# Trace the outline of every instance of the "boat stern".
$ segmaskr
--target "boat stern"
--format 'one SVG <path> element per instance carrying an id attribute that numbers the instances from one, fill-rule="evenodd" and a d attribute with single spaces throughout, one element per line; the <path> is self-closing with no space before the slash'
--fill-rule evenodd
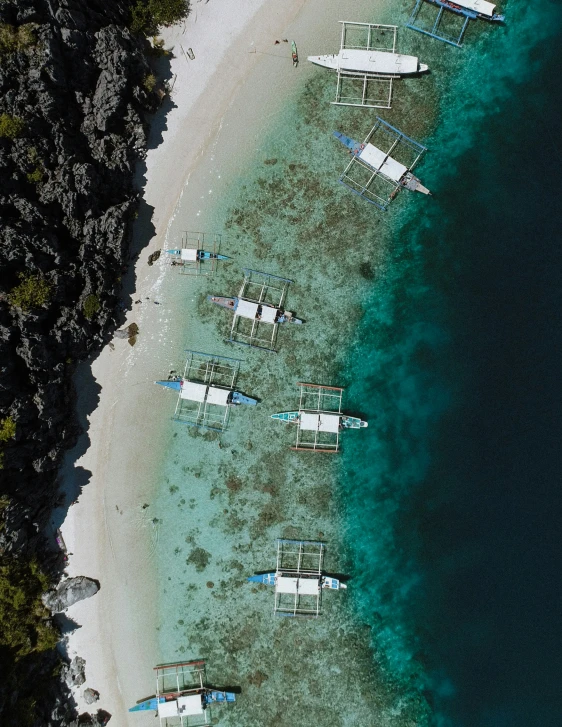
<path id="1" fill-rule="evenodd" d="M 419 73 L 424 73 L 429 71 L 429 67 L 428 65 L 423 63 L 419 63 L 418 70 Z"/>

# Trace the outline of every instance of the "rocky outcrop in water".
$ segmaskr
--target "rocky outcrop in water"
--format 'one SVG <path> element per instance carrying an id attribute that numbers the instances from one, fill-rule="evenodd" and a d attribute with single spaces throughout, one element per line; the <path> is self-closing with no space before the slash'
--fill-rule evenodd
<path id="1" fill-rule="evenodd" d="M 49 591 L 43 595 L 42 600 L 43 604 L 53 613 L 61 613 L 76 602 L 89 598 L 97 593 L 100 587 L 98 582 L 92 579 L 80 575 L 79 577 L 69 578 L 59 583 L 57 587 Z"/>
<path id="2" fill-rule="evenodd" d="M 130 2 L 123 0 L 1 0 L 0 5 L 0 556 L 35 558 L 54 575 L 62 570 L 63 556 L 45 546 L 45 533 L 58 496 L 56 477 L 62 454 L 77 437 L 71 378 L 75 364 L 101 346 L 119 322 L 121 275 L 127 265 L 132 222 L 136 214 L 138 195 L 133 183 L 135 165 L 145 152 L 147 137 L 146 113 L 155 111 L 158 101 L 146 56 L 146 41 L 129 32 Z M 22 724 L 22 704 L 33 704 L 33 687 L 53 673 L 56 657 L 52 651 L 26 660 L 10 671 L 10 652 L 0 653 L 4 676 L 0 684 L 0 722 L 6 727 Z M 29 725 L 69 725 L 77 718 L 67 688 L 54 682 L 45 689 Z M 54 612 L 63 609 L 93 584 L 86 579 L 79 590 L 68 580 L 46 598 Z M 89 723 L 100 724 L 109 717 L 102 712 Z"/>

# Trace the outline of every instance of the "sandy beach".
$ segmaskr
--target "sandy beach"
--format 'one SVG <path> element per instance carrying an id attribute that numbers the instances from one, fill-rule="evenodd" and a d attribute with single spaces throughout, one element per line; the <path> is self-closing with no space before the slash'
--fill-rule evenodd
<path id="1" fill-rule="evenodd" d="M 81 488 L 78 502 L 71 507 L 61 529 L 70 555 L 68 575 L 85 575 L 101 581 L 99 594 L 68 609 L 67 616 L 81 626 L 68 637 L 68 653 L 71 658 L 77 654 L 86 659 L 86 683 L 74 693 L 81 712 L 93 709 L 81 698 L 84 687 L 92 687 L 102 694 L 95 707 L 109 711 L 116 725 L 133 724 L 126 710 L 140 698 L 155 692 L 151 669 L 158 660 L 156 640 L 158 620 L 153 573 L 155 568 L 154 551 L 158 530 L 150 514 L 157 464 L 146 456 L 150 450 L 158 451 L 166 432 L 153 414 L 162 408 L 161 400 L 148 386 L 158 368 L 164 368 L 173 360 L 169 332 L 171 309 L 165 303 L 158 305 L 166 266 L 146 266 L 147 254 L 163 246 L 166 231 L 185 185 L 219 128 L 225 110 L 252 68 L 271 48 L 306 0 L 239 0 L 193 1 L 191 14 L 185 23 L 162 33 L 167 48 L 172 48 L 172 107 L 161 124 L 154 125 L 143 183 L 143 199 L 151 211 L 155 233 L 134 269 L 135 289 L 126 323 L 137 322 L 141 331 L 137 345 L 132 349 L 126 341 L 116 339 L 90 364 L 84 364 L 76 378 L 79 412 L 92 411 L 84 423 L 87 429 L 62 469 L 69 492 Z M 134 715 L 134 725 L 154 722 L 152 714 Z M 192 48 L 196 59 L 190 62 L 183 51 Z M 146 236 L 146 229 L 136 233 Z"/>

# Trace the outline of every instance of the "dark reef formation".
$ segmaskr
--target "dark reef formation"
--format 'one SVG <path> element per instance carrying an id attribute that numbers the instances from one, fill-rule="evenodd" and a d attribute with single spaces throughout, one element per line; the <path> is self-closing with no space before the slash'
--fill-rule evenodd
<path id="1" fill-rule="evenodd" d="M 56 579 L 63 567 L 62 554 L 46 547 L 50 514 L 58 499 L 57 471 L 64 451 L 72 445 L 79 431 L 73 408 L 72 374 L 76 363 L 101 346 L 120 321 L 120 278 L 129 258 L 131 230 L 139 198 L 133 182 L 136 162 L 144 156 L 147 140 L 146 114 L 155 111 L 158 101 L 146 55 L 146 40 L 130 32 L 130 3 L 126 0 L 4 0 L 0 1 L 0 426 L 0 557 L 32 559 Z M 51 649 L 30 652 L 13 671 L 9 647 L 0 646 L 0 722 L 4 725 L 77 725 L 67 686 L 52 675 L 61 671 L 56 652 Z M 99 714 L 79 724 L 102 724 L 107 715 Z M 44 682 L 39 704 L 33 690 Z"/>

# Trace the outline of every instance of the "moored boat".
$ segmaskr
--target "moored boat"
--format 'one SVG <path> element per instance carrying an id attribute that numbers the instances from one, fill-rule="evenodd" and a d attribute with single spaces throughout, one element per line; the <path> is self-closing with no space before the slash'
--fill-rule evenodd
<path id="1" fill-rule="evenodd" d="M 286 311 L 282 307 L 278 307 L 270 304 L 257 302 L 238 297 L 229 297 L 208 295 L 207 299 L 214 304 L 234 312 L 236 316 L 265 323 L 276 324 L 289 323 L 302 324 L 302 320 L 295 317 L 292 312 Z"/>
<path id="2" fill-rule="evenodd" d="M 292 56 L 293 66 L 298 66 L 299 59 L 298 58 L 298 53 L 296 44 L 294 40 L 291 43 Z"/>
<path id="3" fill-rule="evenodd" d="M 308 60 L 314 64 L 342 73 L 355 73 L 380 76 L 402 77 L 414 75 L 428 71 L 428 65 L 421 63 L 417 57 L 390 52 L 365 49 L 350 49 L 346 48 L 341 50 L 336 54 L 328 54 L 316 56 L 309 56 Z"/>
<path id="4" fill-rule="evenodd" d="M 304 418 L 308 426 L 310 417 L 306 418 L 309 415 L 317 416 L 317 420 L 309 423 L 314 423 L 318 427 L 319 431 L 333 431 L 333 426 L 332 421 L 339 420 L 337 425 L 339 429 L 359 429 L 368 427 L 368 422 L 356 417 L 352 417 L 331 412 L 317 412 L 294 411 L 290 412 L 284 412 L 272 414 L 270 418 L 291 423 L 299 423 L 302 425 Z"/>
<path id="5" fill-rule="evenodd" d="M 257 405 L 257 399 L 249 397 L 235 390 L 229 390 L 223 387 L 210 386 L 203 384 L 199 384 L 185 380 L 180 377 L 176 377 L 169 380 L 161 380 L 155 381 L 156 384 L 172 390 L 179 393 L 182 398 L 199 402 L 213 403 L 224 406 L 247 405 Z"/>
<path id="6" fill-rule="evenodd" d="M 181 264 L 184 262 L 190 262 L 214 260 L 228 260 L 232 258 L 221 254 L 200 249 L 199 250 L 187 248 L 182 248 L 178 249 L 174 249 L 166 250 L 166 253 L 180 258 L 176 261 L 172 261 L 172 264 Z"/>
<path id="7" fill-rule="evenodd" d="M 319 585 L 320 588 L 333 590 L 346 589 L 347 585 L 335 577 L 323 575 L 320 580 Z M 274 572 L 261 574 L 248 577 L 246 581 L 272 586 L 276 585 L 276 579 L 278 575 Z"/>

